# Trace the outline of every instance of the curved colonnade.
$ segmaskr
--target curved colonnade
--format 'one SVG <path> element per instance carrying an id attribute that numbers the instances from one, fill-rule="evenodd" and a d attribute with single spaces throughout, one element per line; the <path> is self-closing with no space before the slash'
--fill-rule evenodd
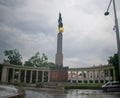
<path id="1" fill-rule="evenodd" d="M 59 77 L 56 73 L 52 74 L 52 72 L 51 68 L 40 67 L 40 68 L 33 67 L 19 66 L 7 64 L 3 64 L 1 75 L 1 79 L 0 77 L 1 82 L 12 83 L 37 83 L 38 81 L 41 82 L 52 82 L 52 80 L 50 79 L 57 77 L 57 78 L 63 78 L 64 76 L 64 80 L 67 79 L 65 80 L 69 82 L 84 83 L 104 83 L 108 81 L 114 81 L 116 80 L 115 75 L 115 71 L 114 66 L 109 65 L 105 65 L 95 66 L 83 68 L 68 68 L 67 72 L 67 76 L 65 76 L 66 74 L 64 75 L 61 71 L 59 74 L 61 73 L 61 76 Z M 59 68 L 58 69 L 54 72 L 58 72 Z M 58 80 L 57 82 L 59 82 Z"/>

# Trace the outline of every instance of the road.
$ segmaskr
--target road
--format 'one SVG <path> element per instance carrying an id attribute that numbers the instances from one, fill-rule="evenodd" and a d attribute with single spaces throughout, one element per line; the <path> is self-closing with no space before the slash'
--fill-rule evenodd
<path id="1" fill-rule="evenodd" d="M 78 89 L 68 90 L 64 90 L 50 89 L 44 89 L 40 90 L 36 89 L 32 90 L 31 91 L 30 89 L 25 91 L 26 93 L 26 94 L 25 98 L 120 98 L 120 92 L 104 92 L 101 90 L 85 90 L 87 89 L 83 90 L 85 89 L 80 90 L 82 89 L 76 90 Z"/>

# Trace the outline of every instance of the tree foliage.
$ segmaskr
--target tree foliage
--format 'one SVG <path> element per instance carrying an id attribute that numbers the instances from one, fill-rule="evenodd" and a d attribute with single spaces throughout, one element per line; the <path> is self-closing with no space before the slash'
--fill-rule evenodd
<path id="1" fill-rule="evenodd" d="M 26 60 L 24 65 L 26 66 L 39 67 L 49 67 L 54 65 L 54 63 L 48 62 L 48 58 L 45 54 L 44 52 L 40 58 L 40 53 L 38 52 L 36 52 L 35 55 L 33 55 L 30 59 L 29 58 L 27 62 Z"/>
<path id="2" fill-rule="evenodd" d="M 53 67 L 55 64 L 51 62 L 48 62 L 48 58 L 44 52 L 41 57 L 39 52 L 36 52 L 30 59 L 29 58 L 27 62 L 26 60 L 24 64 L 25 66 L 38 67 Z M 11 64 L 18 65 L 22 65 L 22 61 L 20 60 L 22 60 L 22 56 L 21 55 L 17 49 L 12 49 L 14 50 L 6 50 L 5 49 L 4 54 L 7 58 L 7 61 L 11 62 L 9 63 Z"/>
<path id="3" fill-rule="evenodd" d="M 11 64 L 18 65 L 22 65 L 22 61 L 20 60 L 22 60 L 22 56 L 21 55 L 17 49 L 13 49 L 15 50 L 6 50 L 5 49 L 4 54 L 7 58 L 7 59 L 10 63 Z"/>
<path id="4" fill-rule="evenodd" d="M 108 59 L 108 63 L 114 66 L 115 68 L 115 72 L 117 80 L 119 80 L 119 65 L 118 58 L 118 54 L 117 53 L 115 54 L 114 55 L 109 57 Z"/>

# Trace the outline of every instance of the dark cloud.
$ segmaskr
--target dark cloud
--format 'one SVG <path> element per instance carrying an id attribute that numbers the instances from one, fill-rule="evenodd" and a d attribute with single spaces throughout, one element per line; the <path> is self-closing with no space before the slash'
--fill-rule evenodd
<path id="1" fill-rule="evenodd" d="M 54 62 L 55 58 L 56 51 L 57 37 L 58 30 L 57 29 L 58 23 L 57 23 L 59 11 L 61 11 L 64 25 L 65 31 L 63 34 L 63 47 L 64 61 L 64 65 L 72 67 L 88 66 L 93 65 L 97 65 L 107 63 L 107 57 L 113 55 L 116 51 L 116 37 L 114 31 L 112 31 L 112 29 L 114 25 L 114 21 L 113 19 L 114 15 L 111 13 L 109 17 L 104 17 L 104 12 L 107 6 L 108 1 L 102 2 L 104 1 L 89 0 L 85 0 L 81 2 L 78 2 L 79 0 L 44 0 L 0 0 L 0 54 L 0 58 L 1 62 L 4 58 L 3 50 L 7 49 L 18 49 L 23 55 L 24 60 L 26 60 L 36 52 L 38 51 L 41 53 L 45 52 L 48 56 L 49 60 Z M 118 0 L 116 4 L 118 7 Z M 112 9 L 109 10 L 112 11 Z M 118 16 L 120 16 L 119 13 Z"/>
<path id="2" fill-rule="evenodd" d="M 24 3 L 28 0 L 23 1 L 25 0 L 0 0 L 0 6 L 4 6 L 10 8 L 16 8 L 16 6 L 20 6 L 24 4 L 26 4 Z"/>

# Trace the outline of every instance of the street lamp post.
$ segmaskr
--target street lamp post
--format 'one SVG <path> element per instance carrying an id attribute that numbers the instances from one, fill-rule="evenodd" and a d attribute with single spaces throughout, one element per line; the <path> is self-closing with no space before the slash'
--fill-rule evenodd
<path id="1" fill-rule="evenodd" d="M 119 32 L 119 28 L 117 16 L 115 2 L 115 0 L 110 0 L 109 6 L 108 6 L 107 10 L 104 15 L 109 15 L 109 12 L 108 11 L 112 1 L 113 1 L 113 6 L 114 14 L 115 22 L 115 26 L 116 36 L 117 42 L 118 56 L 118 61 L 119 67 L 118 65 L 119 69 L 119 81 L 120 79 L 120 43 Z"/>

